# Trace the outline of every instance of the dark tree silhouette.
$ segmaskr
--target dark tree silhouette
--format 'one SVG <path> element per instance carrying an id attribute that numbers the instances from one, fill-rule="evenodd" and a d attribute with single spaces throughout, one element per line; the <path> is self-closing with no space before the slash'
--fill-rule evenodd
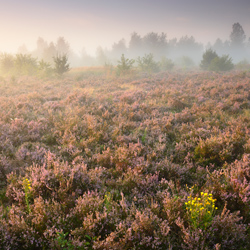
<path id="1" fill-rule="evenodd" d="M 231 43 L 231 45 L 236 46 L 243 46 L 244 42 L 246 38 L 245 32 L 244 31 L 242 27 L 239 23 L 234 23 L 232 27 L 232 31 L 230 35 Z"/>
<path id="2" fill-rule="evenodd" d="M 59 74 L 57 75 L 62 76 L 65 72 L 69 71 L 69 68 L 68 59 L 66 55 L 57 55 L 57 56 L 52 59 L 54 59 L 55 69 L 54 69 L 56 74 Z"/>

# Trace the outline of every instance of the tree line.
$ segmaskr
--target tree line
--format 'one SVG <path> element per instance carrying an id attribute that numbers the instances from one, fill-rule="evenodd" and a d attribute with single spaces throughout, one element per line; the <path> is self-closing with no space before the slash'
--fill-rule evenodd
<path id="1" fill-rule="evenodd" d="M 215 52 L 217 56 L 225 59 L 225 56 L 231 57 L 235 63 L 250 58 L 250 37 L 248 40 L 242 25 L 236 22 L 232 26 L 232 30 L 229 36 L 229 40 L 223 41 L 219 38 L 212 44 L 203 45 L 202 43 L 197 42 L 193 36 L 184 36 L 179 39 L 175 38 L 167 40 L 167 33 L 163 33 L 150 32 L 143 36 L 139 35 L 137 32 L 133 32 L 127 46 L 125 39 L 122 39 L 112 45 L 111 49 L 105 49 L 101 47 L 97 48 L 95 57 L 89 55 L 83 50 L 81 55 L 76 55 L 72 50 L 69 44 L 64 37 L 59 37 L 56 42 L 46 42 L 43 38 L 39 37 L 37 41 L 36 50 L 29 52 L 25 46 L 19 47 L 19 53 L 15 56 L 4 53 L 1 56 L 1 63 L 5 71 L 10 69 L 12 65 L 17 65 L 18 70 L 31 72 L 39 70 L 47 73 L 60 68 L 56 65 L 55 58 L 62 60 L 69 60 L 71 67 L 82 66 L 91 66 L 112 64 L 116 65 L 122 54 L 127 58 L 142 58 L 146 56 L 152 55 L 156 61 L 163 61 L 167 58 L 173 60 L 176 64 L 183 65 L 198 65 L 202 58 L 204 51 L 211 50 Z M 20 65 L 23 60 L 26 64 L 25 69 Z M 139 67 L 140 64 L 138 60 L 135 61 Z M 67 68 L 67 62 L 63 65 Z"/>

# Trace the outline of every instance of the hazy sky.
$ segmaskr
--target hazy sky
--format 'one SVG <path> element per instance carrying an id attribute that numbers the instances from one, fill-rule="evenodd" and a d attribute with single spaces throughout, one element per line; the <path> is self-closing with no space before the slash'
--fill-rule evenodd
<path id="1" fill-rule="evenodd" d="M 35 49 L 37 38 L 41 37 L 47 41 L 56 41 L 59 36 L 63 36 L 70 44 L 72 49 L 76 52 L 80 52 L 83 47 L 93 55 L 98 45 L 99 46 L 110 48 L 114 42 L 118 42 L 121 38 L 125 38 L 128 43 L 131 33 L 135 31 L 142 36 L 149 32 L 166 32 L 168 40 L 175 37 L 179 38 L 184 35 L 193 36 L 200 42 L 213 42 L 219 37 L 223 40 L 228 39 L 231 32 L 233 23 L 238 22 L 241 24 L 248 38 L 250 35 L 250 0 L 5 0 L 0 0 L 0 51 L 15 53 L 20 45 L 25 44 L 29 50 Z"/>

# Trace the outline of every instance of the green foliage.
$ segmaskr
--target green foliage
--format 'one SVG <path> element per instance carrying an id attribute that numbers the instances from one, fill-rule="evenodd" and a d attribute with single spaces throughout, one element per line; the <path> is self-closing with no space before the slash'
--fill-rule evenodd
<path id="1" fill-rule="evenodd" d="M 56 234 L 59 236 L 55 239 L 61 250 L 74 250 L 75 248 L 72 244 L 72 242 L 71 241 L 67 239 L 68 233 L 59 232 Z"/>
<path id="2" fill-rule="evenodd" d="M 42 61 L 39 61 L 38 66 L 38 74 L 43 77 L 47 77 L 52 75 L 52 71 L 53 71 L 50 64 L 44 61 L 44 60 L 40 60 Z"/>
<path id="3" fill-rule="evenodd" d="M 160 62 L 160 69 L 163 71 L 169 71 L 173 69 L 174 68 L 174 64 L 172 60 L 168 58 L 164 57 L 163 56 Z"/>
<path id="4" fill-rule="evenodd" d="M 138 65 L 141 71 L 150 73 L 157 72 L 160 70 L 159 65 L 155 60 L 154 62 L 154 57 L 152 53 L 148 54 L 145 55 L 145 56 L 141 58 L 142 57 L 138 57 L 137 61 L 138 63 Z"/>
<path id="5" fill-rule="evenodd" d="M 233 69 L 234 67 L 233 63 L 232 62 L 232 58 L 229 58 L 229 55 L 222 55 L 224 56 L 214 58 L 211 62 L 209 66 L 209 70 L 214 71 L 229 71 Z"/>
<path id="6" fill-rule="evenodd" d="M 68 237 L 69 233 L 67 232 L 68 233 L 61 232 L 57 232 L 58 237 L 54 239 L 57 245 L 57 247 L 61 250 L 76 250 L 74 249 L 83 250 L 90 250 L 94 249 L 92 247 L 93 243 L 96 239 L 96 237 L 91 238 L 89 235 L 85 235 L 85 241 L 82 246 L 77 246 L 77 247 L 73 244 L 72 240 L 69 240 Z"/>
<path id="7" fill-rule="evenodd" d="M 11 72 L 13 70 L 15 62 L 15 60 L 14 56 L 10 54 L 5 53 L 3 54 L 2 54 L 0 58 L 0 62 L 1 70 L 3 74 L 7 74 Z"/>
<path id="8" fill-rule="evenodd" d="M 54 71 L 57 75 L 61 76 L 68 71 L 69 71 L 70 67 L 69 69 L 68 57 L 65 55 L 58 55 L 55 57 L 53 57 L 54 62 L 55 66 Z"/>
<path id="9" fill-rule="evenodd" d="M 232 62 L 232 58 L 229 57 L 229 55 L 224 55 L 220 57 L 218 56 L 216 52 L 211 49 L 209 49 L 203 54 L 203 58 L 200 64 L 200 67 L 205 70 L 214 71 L 229 71 L 233 69 L 234 67 L 233 63 Z"/>
<path id="10" fill-rule="evenodd" d="M 200 67 L 204 70 L 208 70 L 210 66 L 210 65 L 213 60 L 214 59 L 218 57 L 217 53 L 210 48 L 211 49 L 206 50 L 202 57 L 202 62 L 201 60 Z"/>
<path id="11" fill-rule="evenodd" d="M 124 54 L 122 54 L 121 58 L 118 62 L 117 69 L 117 74 L 120 75 L 126 74 L 129 73 L 132 68 L 135 61 L 132 59 L 125 58 Z"/>
<path id="12" fill-rule="evenodd" d="M 144 132 L 141 139 L 143 144 L 145 144 L 147 136 L 147 128 L 145 128 Z"/>
<path id="13" fill-rule="evenodd" d="M 34 75 L 37 73 L 38 67 L 36 58 L 34 58 L 30 55 L 26 54 L 17 54 L 14 56 L 10 54 L 3 54 L 0 59 L 1 63 L 1 70 L 3 74 L 10 75 L 10 74 L 15 75 Z"/>
<path id="14" fill-rule="evenodd" d="M 15 69 L 17 73 L 17 74 L 24 75 L 34 75 L 37 71 L 37 60 L 30 55 L 26 54 L 16 54 L 15 61 Z"/>

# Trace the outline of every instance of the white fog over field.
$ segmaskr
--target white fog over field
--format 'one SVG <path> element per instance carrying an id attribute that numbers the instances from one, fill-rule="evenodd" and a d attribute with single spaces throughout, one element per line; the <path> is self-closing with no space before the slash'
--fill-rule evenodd
<path id="1" fill-rule="evenodd" d="M 177 1 L 169 0 L 134 0 L 122 1 L 108 0 L 78 1 L 80 0 L 66 1 L 53 0 L 55 1 L 8 0 L 10 1 L 1 1 L 0 18 L 0 30 L 1 34 L 0 53 L 17 53 L 30 54 L 36 58 L 50 61 L 53 53 L 67 53 L 72 66 L 85 66 L 102 65 L 106 62 L 115 64 L 123 52 L 127 57 L 134 58 L 152 52 L 156 58 L 163 56 L 170 58 L 178 63 L 182 57 L 189 57 L 194 64 L 198 64 L 204 51 L 208 48 L 212 48 L 220 55 L 227 54 L 232 58 L 234 63 L 244 60 L 250 60 L 250 2 L 246 0 L 235 1 L 231 0 L 214 0 L 210 1 L 198 0 L 181 0 Z M 239 24 L 242 29 L 241 40 L 236 46 L 231 35 L 233 29 L 233 24 Z"/>

